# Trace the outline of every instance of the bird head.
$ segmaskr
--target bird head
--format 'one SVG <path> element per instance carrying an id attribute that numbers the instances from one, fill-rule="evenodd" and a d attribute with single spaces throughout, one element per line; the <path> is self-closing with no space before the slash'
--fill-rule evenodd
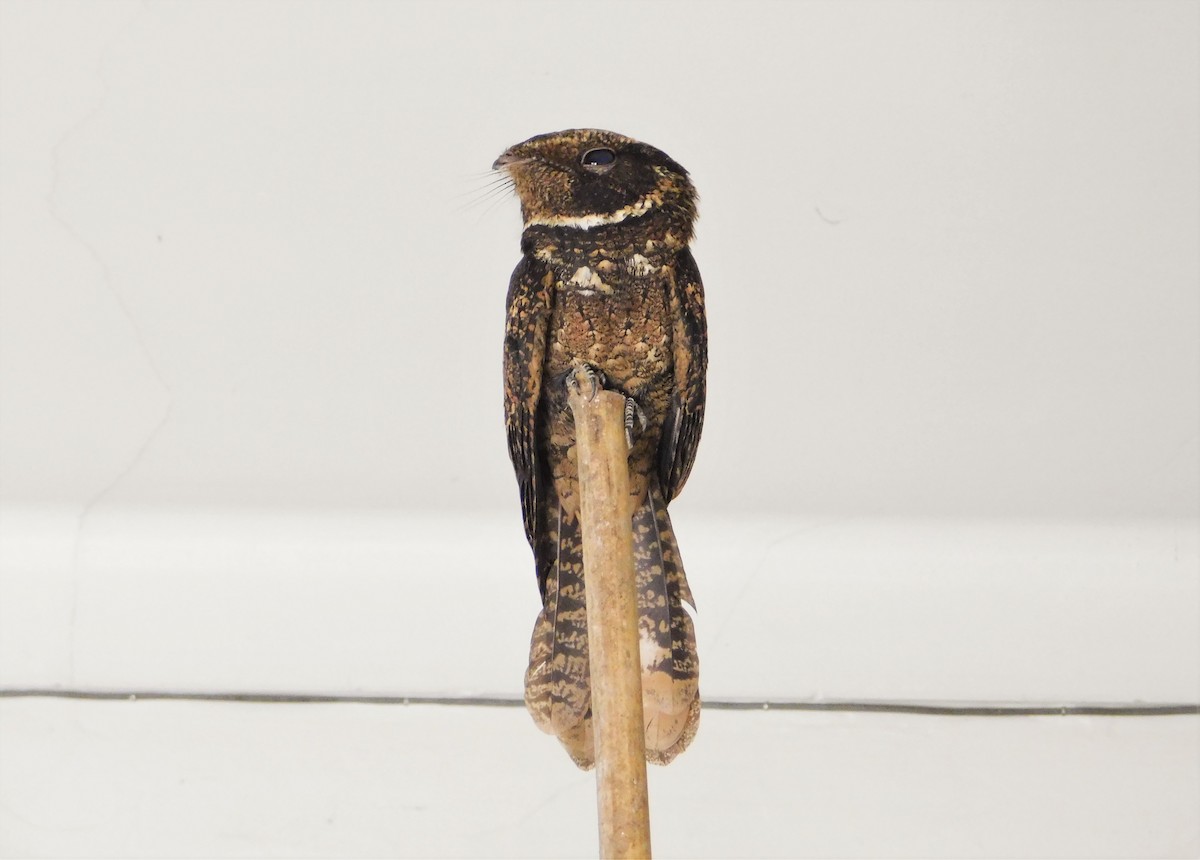
<path id="1" fill-rule="evenodd" d="M 690 238 L 696 211 L 696 193 L 685 169 L 664 153 L 651 146 L 613 132 L 596 129 L 574 129 L 537 135 L 506 150 L 493 164 L 493 169 L 506 172 L 512 180 L 521 204 L 525 227 L 537 226 L 585 230 L 655 215 L 685 242 Z"/>

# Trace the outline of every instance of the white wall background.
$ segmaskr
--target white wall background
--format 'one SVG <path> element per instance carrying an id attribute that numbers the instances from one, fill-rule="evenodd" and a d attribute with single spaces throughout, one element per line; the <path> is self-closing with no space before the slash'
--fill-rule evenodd
<path id="1" fill-rule="evenodd" d="M 516 202 L 486 197 L 487 167 L 504 147 L 535 133 L 583 124 L 612 128 L 660 146 L 690 168 L 703 196 L 696 253 L 708 286 L 712 353 L 709 418 L 695 473 L 673 511 L 695 595 L 705 698 L 1196 703 L 1200 688 L 1200 18 L 1197 3 L 5 2 L 0 3 L 0 687 L 518 696 L 537 598 L 503 440 L 499 378 L 503 296 L 520 235 Z M 577 856 L 591 848 L 591 785 L 518 710 L 107 703 L 0 699 L 0 854 L 50 856 L 254 855 Z M 1001 720 L 708 711 L 693 749 L 651 782 L 659 856 L 1193 856 L 1200 848 L 1200 751 L 1195 718 Z"/>
<path id="2" fill-rule="evenodd" d="M 658 144 L 691 168 L 704 198 L 696 252 L 708 285 L 712 348 L 709 419 L 696 470 L 675 515 L 695 593 L 707 695 L 1025 700 L 1190 701 L 1200 696 L 1200 17 L 1195 3 L 609 3 L 7 3 L 0 37 L 0 683 L 33 686 L 516 694 L 536 597 L 503 438 L 499 377 L 503 298 L 520 235 L 516 201 L 487 197 L 488 165 L 503 147 L 536 132 L 585 124 L 613 128 Z M 458 620 L 486 633 L 492 656 L 426 644 L 447 587 L 462 594 Z"/>
<path id="3" fill-rule="evenodd" d="M 1200 506 L 1200 308 L 1197 13 L 1195 3 L 822 3 L 656 4 L 420 3 L 8 3 L 3 6 L 2 253 L 0 484 L 5 502 L 222 505 L 517 510 L 500 427 L 499 346 L 506 279 L 519 254 L 516 201 L 468 206 L 497 152 L 532 133 L 579 125 L 609 127 L 657 144 L 690 168 L 704 198 L 696 252 L 709 289 L 712 347 L 709 424 L 685 505 L 698 509 L 906 516 L 1195 516 Z"/>

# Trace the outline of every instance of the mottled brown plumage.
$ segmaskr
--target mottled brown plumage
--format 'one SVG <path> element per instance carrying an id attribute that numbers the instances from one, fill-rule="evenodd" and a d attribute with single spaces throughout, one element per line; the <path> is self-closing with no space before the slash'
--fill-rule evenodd
<path id="1" fill-rule="evenodd" d="M 573 425 L 564 380 L 579 363 L 593 369 L 601 385 L 626 395 L 632 518 L 638 587 L 647 760 L 664 764 L 688 746 L 699 718 L 698 665 L 692 621 L 682 603 L 693 603 L 666 508 L 691 472 L 703 420 L 707 351 L 703 288 L 689 247 L 697 197 L 685 169 L 657 149 L 609 131 L 578 129 L 537 136 L 508 149 L 493 165 L 511 176 L 523 213 L 522 259 L 513 274 L 508 293 L 504 359 L 507 442 L 518 481 L 525 529 L 533 551 L 543 607 L 535 625 L 526 680 L 526 703 L 537 725 L 560 739 L 578 766 L 593 765 L 584 580 Z"/>

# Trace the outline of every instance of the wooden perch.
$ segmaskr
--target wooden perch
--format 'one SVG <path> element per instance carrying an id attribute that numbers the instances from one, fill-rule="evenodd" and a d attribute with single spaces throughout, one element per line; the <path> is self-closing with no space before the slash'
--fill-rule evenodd
<path id="1" fill-rule="evenodd" d="M 613 391 L 593 391 L 592 379 L 577 368 L 568 399 L 574 418 L 579 479 L 592 709 L 594 728 L 600 851 L 601 858 L 647 858 L 651 856 L 635 569 L 633 557 L 627 445 L 624 424 L 625 397 Z"/>

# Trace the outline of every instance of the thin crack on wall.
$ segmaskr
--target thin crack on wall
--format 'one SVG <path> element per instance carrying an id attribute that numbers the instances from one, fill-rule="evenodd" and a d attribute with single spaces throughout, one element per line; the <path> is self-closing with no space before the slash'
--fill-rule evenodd
<path id="1" fill-rule="evenodd" d="M 63 150 L 72 140 L 77 139 L 105 108 L 110 88 L 105 73 L 105 65 L 112 48 L 145 10 L 144 4 L 100 49 L 94 75 L 99 84 L 100 92 L 96 103 L 79 119 L 68 127 L 50 149 L 51 181 L 45 197 L 48 213 L 73 243 L 81 247 L 97 268 L 101 286 L 114 302 L 126 323 L 144 363 L 163 395 L 161 415 L 148 427 L 142 442 L 116 474 L 85 501 L 79 513 L 72 553 L 68 637 L 68 684 L 73 684 L 76 676 L 76 634 L 84 540 L 88 521 L 94 511 L 136 468 L 170 419 L 174 406 L 174 394 L 158 365 L 134 314 L 118 288 L 109 266 L 98 248 L 69 221 L 60 206 Z"/>

